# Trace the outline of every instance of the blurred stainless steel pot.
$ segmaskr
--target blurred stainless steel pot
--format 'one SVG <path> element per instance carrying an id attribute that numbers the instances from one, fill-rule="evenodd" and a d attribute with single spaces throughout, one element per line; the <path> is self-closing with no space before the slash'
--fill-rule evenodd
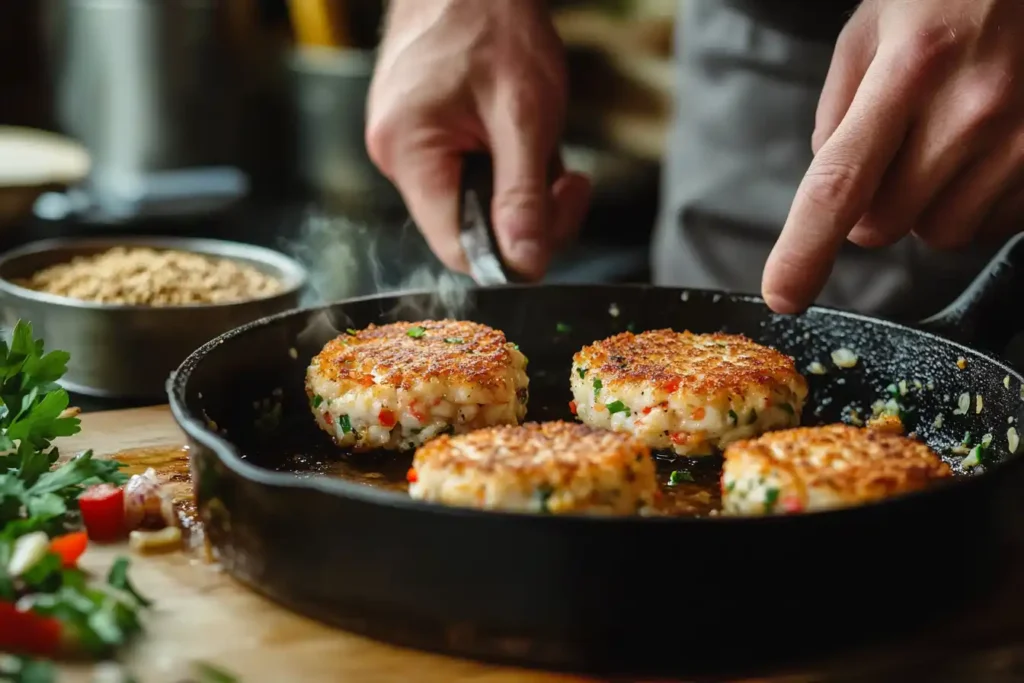
<path id="1" fill-rule="evenodd" d="M 32 322 L 37 336 L 45 339 L 50 349 L 63 349 L 71 354 L 68 371 L 61 383 L 70 391 L 93 396 L 163 401 L 167 376 L 185 357 L 212 337 L 259 318 L 296 307 L 308 274 L 298 262 L 275 251 L 251 245 L 208 239 L 123 237 L 116 238 L 58 239 L 40 241 L 0 256 L 0 318 L 7 327 L 22 319 Z M 74 257 L 100 253 L 118 245 L 180 250 L 226 258 L 252 266 L 283 281 L 284 291 L 272 297 L 226 304 L 150 307 L 95 303 L 30 290 L 13 283 L 51 265 L 68 262 Z"/>
<path id="2" fill-rule="evenodd" d="M 291 52 L 289 62 L 295 122 L 295 148 L 297 171 L 302 182 L 317 193 L 327 207 L 353 211 L 404 212 L 404 206 L 396 189 L 377 169 L 369 158 L 365 145 L 365 115 L 368 91 L 374 70 L 375 53 L 367 50 L 302 47 Z"/>

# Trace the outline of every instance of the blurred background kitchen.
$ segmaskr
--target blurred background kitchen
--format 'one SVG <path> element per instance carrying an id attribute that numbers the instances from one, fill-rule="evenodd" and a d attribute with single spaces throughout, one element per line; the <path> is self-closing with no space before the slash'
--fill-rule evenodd
<path id="1" fill-rule="evenodd" d="M 336 299 L 399 286 L 418 270 L 440 268 L 409 223 L 398 194 L 367 160 L 363 139 L 364 107 L 382 15 L 382 0 L 42 0 L 0 4 L 0 251 L 37 239 L 67 235 L 159 234 L 213 237 L 265 245 L 298 257 L 312 271 L 311 299 Z M 659 163 L 670 111 L 672 36 L 677 0 L 565 0 L 553 2 L 558 27 L 567 45 L 571 74 L 571 108 L 566 139 L 566 164 L 593 174 L 595 201 L 578 243 L 560 257 L 550 276 L 551 281 L 636 281 L 648 279 L 648 242 L 657 208 Z"/>

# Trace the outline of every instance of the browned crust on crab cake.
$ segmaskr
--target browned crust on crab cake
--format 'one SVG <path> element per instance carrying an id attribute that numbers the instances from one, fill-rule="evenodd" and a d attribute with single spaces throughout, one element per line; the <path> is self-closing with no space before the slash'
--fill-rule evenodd
<path id="1" fill-rule="evenodd" d="M 600 374 L 605 386 L 613 386 L 619 383 L 650 383 L 656 385 L 674 385 L 677 381 L 679 390 L 711 396 L 754 386 L 763 386 L 795 381 L 806 385 L 792 358 L 774 349 L 757 343 L 744 336 L 723 333 L 703 334 L 661 329 L 638 333 L 624 332 L 589 345 L 575 354 L 574 362 Z"/>
<path id="2" fill-rule="evenodd" d="M 486 428 L 462 435 L 438 437 L 417 450 L 411 473 L 410 493 L 414 498 L 458 506 L 525 512 L 612 514 L 634 514 L 652 506 L 658 490 L 654 463 L 649 450 L 642 442 L 625 434 L 593 429 L 581 424 L 558 421 Z"/>
<path id="3" fill-rule="evenodd" d="M 436 378 L 487 387 L 504 384 L 503 372 L 511 362 L 512 348 L 503 332 L 478 323 L 445 319 L 438 321 L 401 322 L 378 326 L 373 324 L 352 334 L 344 334 L 329 342 L 317 356 L 324 378 L 333 381 L 364 381 L 368 375 L 376 377 L 375 383 L 404 388 Z"/>
<path id="4" fill-rule="evenodd" d="M 755 439 L 736 442 L 726 449 L 722 476 L 723 506 L 727 512 L 763 514 L 806 511 L 853 505 L 921 489 L 952 474 L 951 467 L 924 443 L 888 431 L 835 424 L 826 426 L 797 428 L 769 433 Z"/>

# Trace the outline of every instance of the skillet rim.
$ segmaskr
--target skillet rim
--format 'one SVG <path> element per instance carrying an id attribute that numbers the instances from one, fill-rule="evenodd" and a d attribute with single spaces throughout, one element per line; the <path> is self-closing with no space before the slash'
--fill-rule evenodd
<path id="1" fill-rule="evenodd" d="M 607 516 L 572 514 L 548 516 L 500 510 L 487 510 L 438 504 L 332 477 L 300 477 L 292 473 L 271 471 L 248 462 L 234 443 L 208 428 L 205 421 L 192 414 L 185 399 L 187 384 L 194 369 L 217 347 L 260 327 L 268 327 L 286 318 L 313 314 L 348 304 L 432 294 L 430 289 L 413 289 L 362 296 L 288 310 L 255 320 L 221 334 L 193 351 L 169 376 L 165 386 L 172 415 L 186 436 L 214 453 L 220 462 L 235 474 L 253 483 L 274 488 L 312 491 L 354 500 L 361 503 L 403 509 L 430 515 L 492 519 L 496 522 L 507 519 L 557 525 L 609 525 L 613 526 L 664 525 L 679 527 L 746 524 L 779 525 L 798 523 L 800 519 L 832 519 L 838 523 L 869 510 L 880 514 L 884 509 L 914 504 L 918 500 L 942 495 L 950 489 L 981 486 L 1006 467 L 1024 465 L 1024 448 L 981 474 L 955 478 L 917 490 L 854 506 L 805 512 L 796 515 L 679 517 L 673 516 Z M 667 287 L 642 283 L 613 284 L 557 283 L 544 284 L 510 283 L 503 285 L 469 288 L 470 293 L 491 290 L 579 289 L 606 290 L 660 290 L 732 301 L 767 306 L 762 296 L 714 289 Z M 814 305 L 798 316 L 812 313 L 836 316 L 915 334 L 932 343 L 941 343 L 998 368 L 1024 385 L 1024 375 L 997 357 L 926 330 L 887 320 L 831 307 Z"/>

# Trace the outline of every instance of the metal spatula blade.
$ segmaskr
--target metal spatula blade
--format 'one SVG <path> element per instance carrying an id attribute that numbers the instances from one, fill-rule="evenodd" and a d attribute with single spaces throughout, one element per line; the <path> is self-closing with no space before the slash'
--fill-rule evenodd
<path id="1" fill-rule="evenodd" d="M 520 281 L 515 272 L 508 268 L 500 254 L 491 217 L 491 206 L 493 194 L 493 170 L 491 157 L 485 153 L 465 154 L 461 176 L 460 199 L 460 243 L 468 261 L 472 278 L 481 286 L 496 286 Z"/>

